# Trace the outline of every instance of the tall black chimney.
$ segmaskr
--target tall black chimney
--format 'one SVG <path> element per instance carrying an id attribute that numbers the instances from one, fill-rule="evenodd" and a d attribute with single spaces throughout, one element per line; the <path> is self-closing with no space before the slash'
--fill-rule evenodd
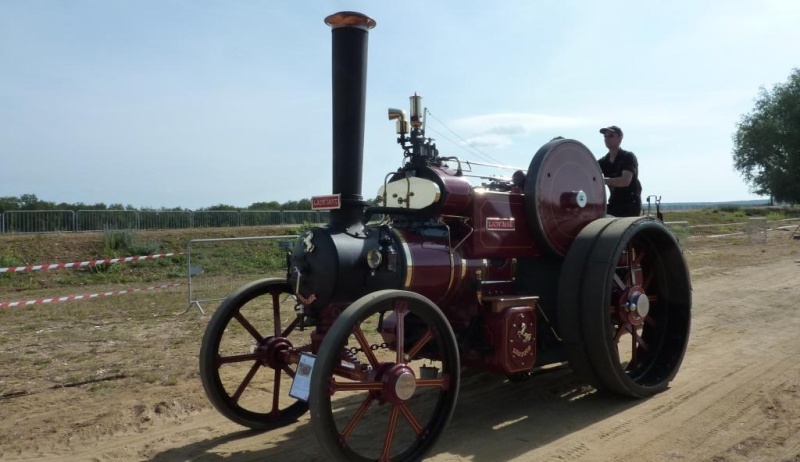
<path id="1" fill-rule="evenodd" d="M 329 15 L 324 21 L 332 28 L 332 104 L 333 122 L 332 129 L 333 147 L 332 157 L 333 177 L 333 194 L 341 194 L 341 208 L 330 212 L 330 225 L 339 228 L 347 228 L 362 221 L 364 203 L 361 194 L 365 114 L 368 31 L 377 24 L 374 20 L 360 13 L 346 11 Z"/>

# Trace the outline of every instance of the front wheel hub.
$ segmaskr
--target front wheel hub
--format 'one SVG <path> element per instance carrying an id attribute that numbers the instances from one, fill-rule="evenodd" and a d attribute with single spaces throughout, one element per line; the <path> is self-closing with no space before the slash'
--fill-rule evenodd
<path id="1" fill-rule="evenodd" d="M 256 347 L 254 352 L 258 354 L 260 360 L 264 365 L 274 369 L 281 369 L 286 365 L 282 353 L 292 348 L 292 343 L 287 339 L 283 337 L 269 337 L 263 341 Z"/>
<path id="2" fill-rule="evenodd" d="M 385 400 L 394 404 L 399 404 L 407 401 L 412 398 L 416 390 L 416 377 L 412 369 L 405 365 L 396 364 L 392 368 L 384 374 L 382 379 L 383 387 L 383 394 Z"/>

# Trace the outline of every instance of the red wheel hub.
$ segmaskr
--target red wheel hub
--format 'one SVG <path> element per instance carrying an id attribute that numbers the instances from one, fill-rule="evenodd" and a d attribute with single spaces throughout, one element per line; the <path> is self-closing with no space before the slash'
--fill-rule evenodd
<path id="1" fill-rule="evenodd" d="M 283 353 L 289 350 L 293 347 L 292 343 L 287 339 L 283 337 L 268 337 L 258 344 L 254 352 L 258 355 L 261 363 L 273 369 L 281 369 L 287 364 Z"/>
<path id="2" fill-rule="evenodd" d="M 384 401 L 394 404 L 400 404 L 406 402 L 413 396 L 416 389 L 416 377 L 412 369 L 404 364 L 394 364 L 383 373 L 381 377 L 381 381 L 383 385 L 381 396 Z"/>
<path id="3" fill-rule="evenodd" d="M 649 300 L 644 290 L 641 286 L 636 285 L 625 290 L 619 298 L 617 306 L 617 313 L 621 321 L 638 327 L 643 325 L 645 319 L 649 312 Z"/>

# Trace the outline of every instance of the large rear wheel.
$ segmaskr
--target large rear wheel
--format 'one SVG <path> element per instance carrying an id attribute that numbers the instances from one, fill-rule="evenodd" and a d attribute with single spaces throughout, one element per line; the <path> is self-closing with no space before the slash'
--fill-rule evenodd
<path id="1" fill-rule="evenodd" d="M 320 443 L 333 459 L 353 461 L 376 460 L 410 461 L 420 460 L 439 438 L 451 418 L 455 405 L 460 377 L 459 357 L 454 334 L 444 315 L 430 300 L 416 293 L 394 290 L 383 290 L 365 296 L 355 302 L 339 316 L 325 336 L 312 371 L 310 404 L 313 429 Z"/>
<path id="2" fill-rule="evenodd" d="M 562 328 L 570 363 L 574 363 L 576 372 L 598 388 L 633 397 L 645 397 L 665 390 L 677 373 L 685 353 L 689 336 L 691 312 L 691 289 L 689 271 L 677 241 L 664 225 L 650 217 L 603 218 L 589 225 L 578 235 L 565 260 L 559 287 L 559 324 Z"/>

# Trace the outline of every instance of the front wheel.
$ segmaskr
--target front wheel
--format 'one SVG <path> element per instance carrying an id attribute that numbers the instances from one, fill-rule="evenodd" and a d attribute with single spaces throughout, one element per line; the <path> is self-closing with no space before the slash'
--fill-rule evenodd
<path id="1" fill-rule="evenodd" d="M 200 374 L 203 386 L 209 400 L 221 414 L 240 425 L 259 430 L 269 430 L 293 423 L 308 410 L 308 405 L 289 396 L 288 392 L 297 367 L 293 357 L 303 339 L 302 333 L 298 333 L 291 288 L 284 279 L 263 279 L 246 285 L 224 300 L 211 319 L 206 329 L 200 352 Z"/>
<path id="2" fill-rule="evenodd" d="M 365 296 L 350 305 L 336 320 L 324 337 L 311 375 L 311 421 L 314 432 L 321 445 L 333 459 L 350 461 L 381 460 L 405 461 L 420 460 L 439 438 L 451 418 L 455 406 L 460 378 L 459 356 L 454 334 L 444 315 L 430 300 L 416 293 L 396 290 L 383 290 Z"/>

